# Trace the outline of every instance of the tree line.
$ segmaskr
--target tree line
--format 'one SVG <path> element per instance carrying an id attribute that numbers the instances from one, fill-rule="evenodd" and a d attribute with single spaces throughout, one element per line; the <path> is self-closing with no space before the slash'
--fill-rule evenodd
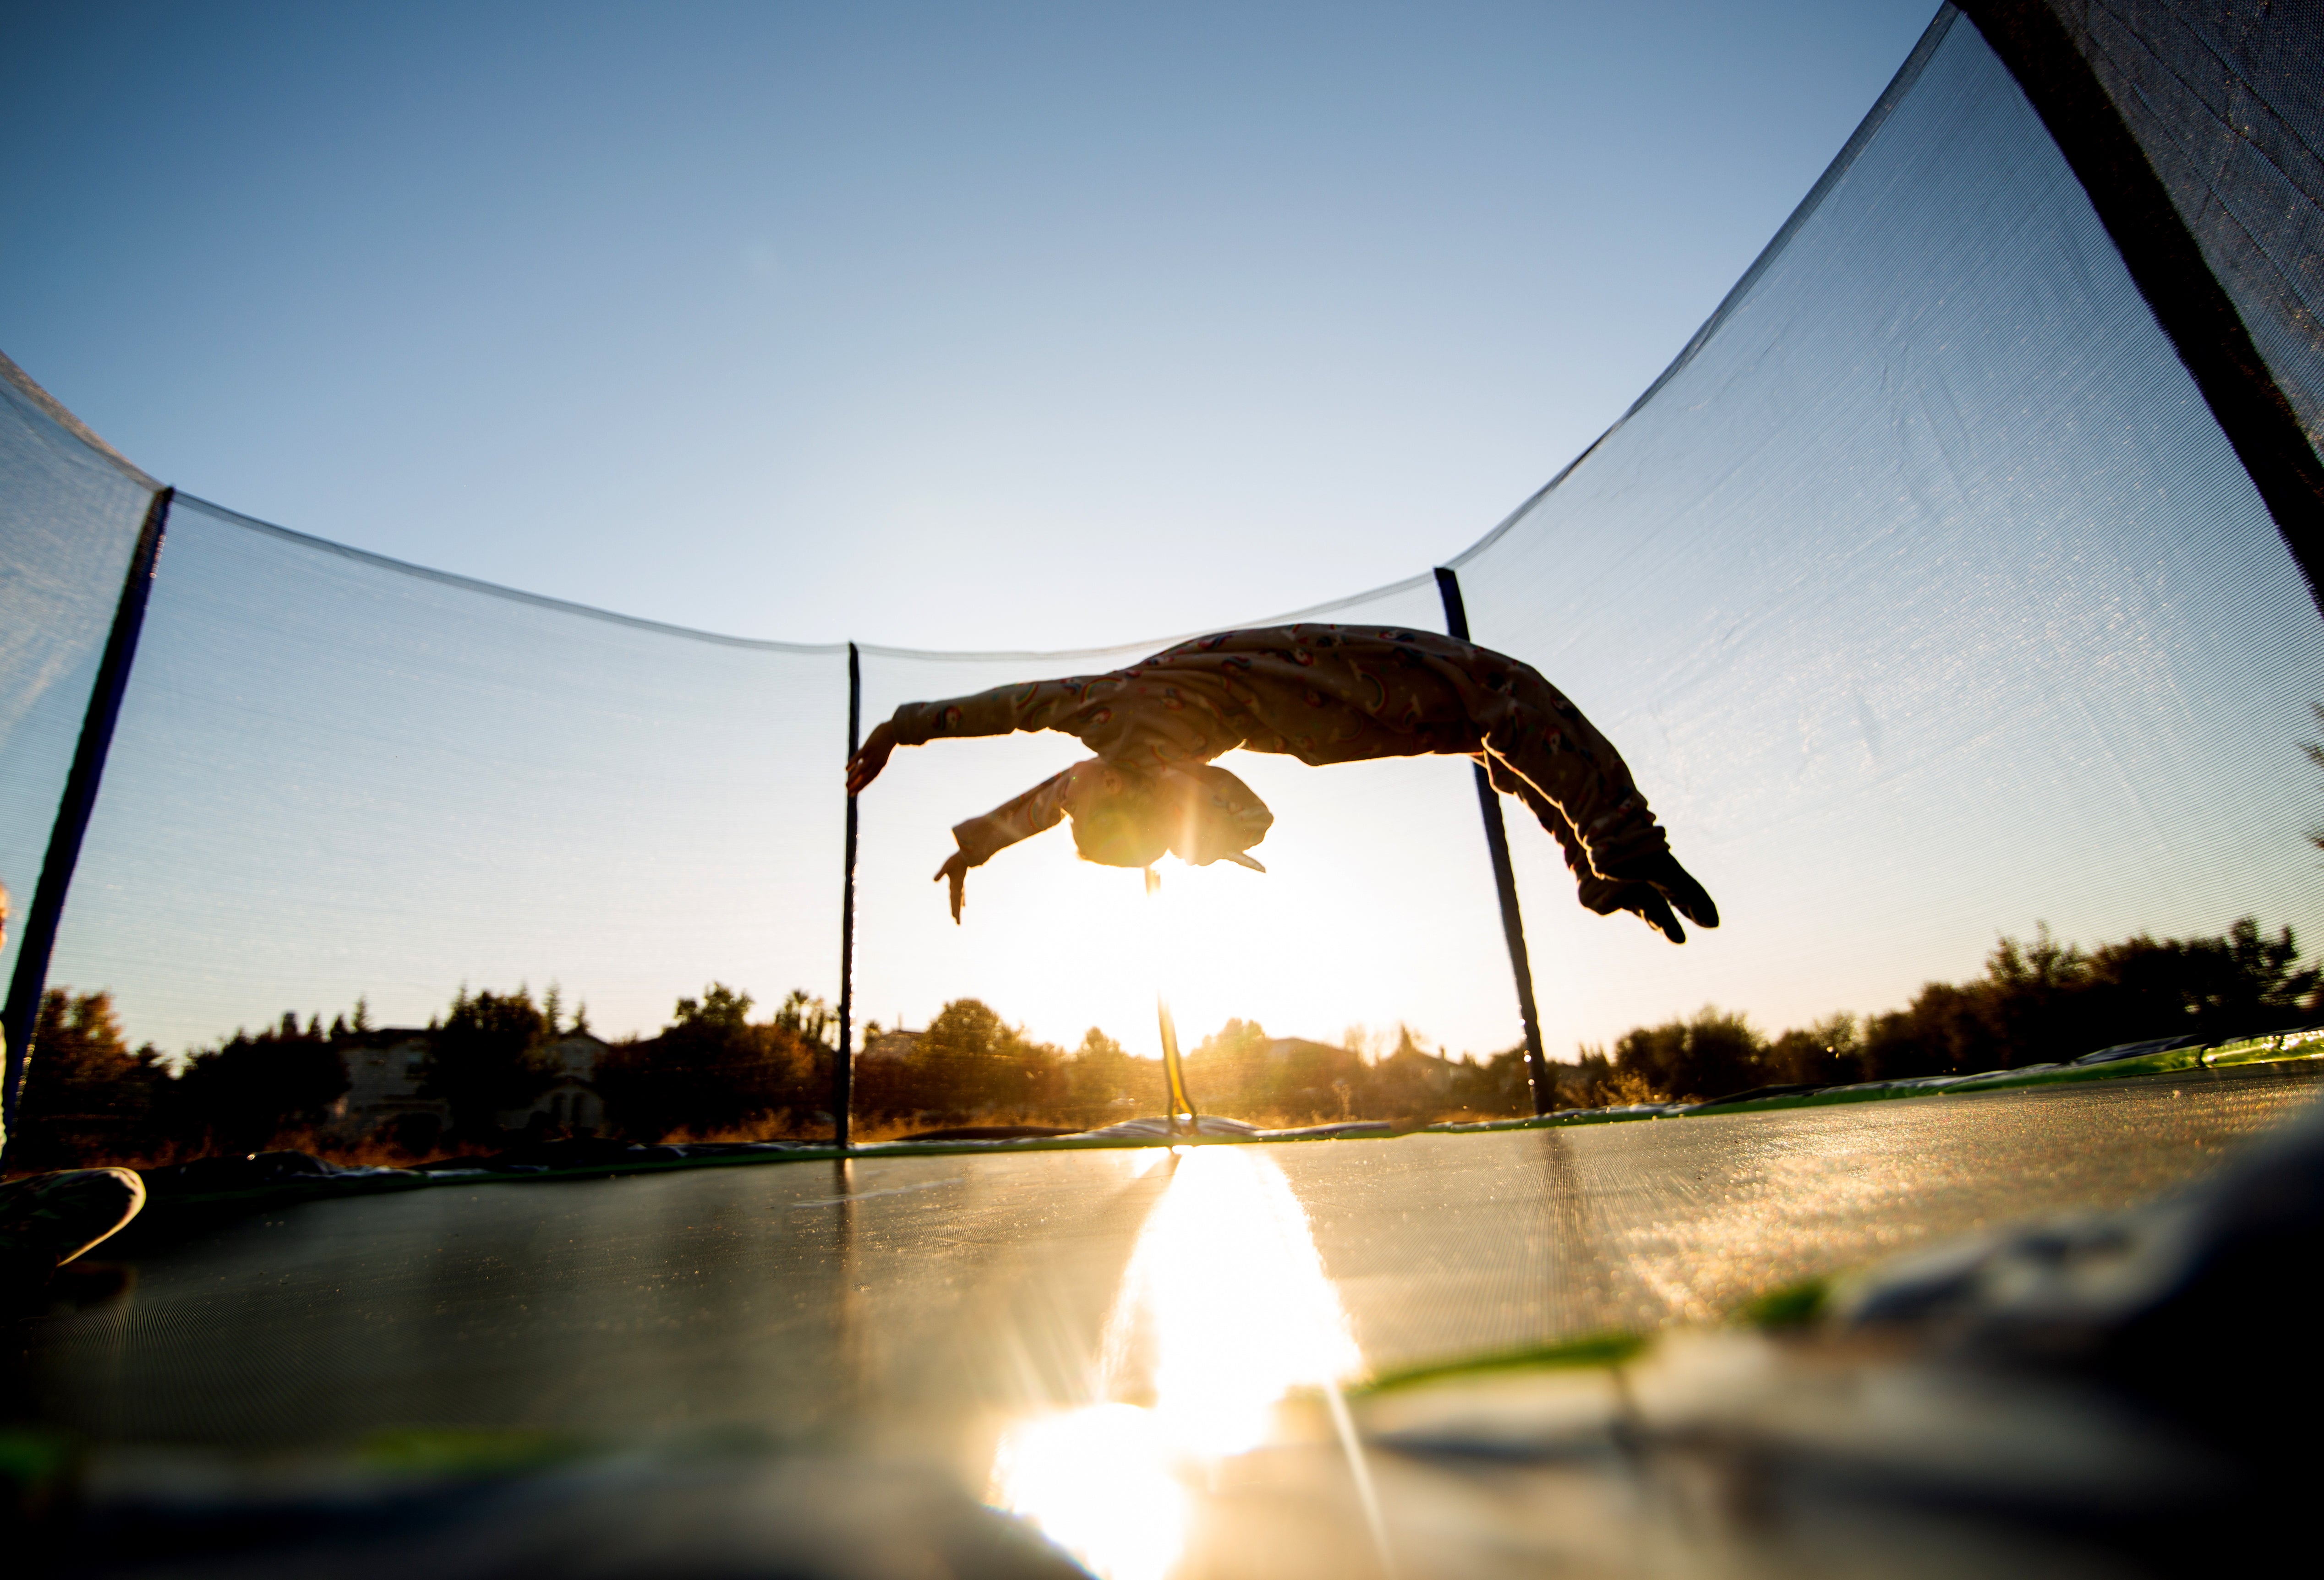
<path id="1" fill-rule="evenodd" d="M 1609 1060 L 1600 1049 L 1584 1049 L 1582 1063 L 1600 1094 L 1614 1100 L 1699 1100 L 1767 1085 L 1826 1085 L 1982 1071 L 2068 1060 L 2116 1044 L 2181 1035 L 2223 1039 L 2301 1025 L 2324 1014 L 2319 969 L 2302 965 L 2294 932 L 2288 925 L 2269 936 L 2253 918 L 2244 918 L 2219 935 L 2162 941 L 2144 933 L 2088 950 L 2058 942 L 2044 925 L 2030 943 L 2005 935 L 1987 957 L 1982 975 L 1964 983 L 1928 982 L 1904 1009 L 1865 1016 L 1844 1012 L 1772 1037 L 1762 1036 L 1743 1015 L 1708 1006 L 1690 1017 L 1631 1030 L 1618 1039 Z"/>
<path id="2" fill-rule="evenodd" d="M 338 1121 L 354 1058 L 413 1034 L 372 1025 L 364 1003 L 325 1024 L 290 1014 L 254 1033 L 245 1029 L 173 1062 L 150 1043 L 130 1050 L 109 993 L 51 989 L 43 997 L 23 1104 L 5 1161 L 10 1171 L 111 1162 L 161 1162 L 290 1145 L 326 1153 L 364 1149 Z M 833 1016 L 821 1000 L 795 990 L 765 1023 L 750 1022 L 751 997 L 715 983 L 700 998 L 678 998 L 670 1021 L 656 1037 L 610 1042 L 591 1079 L 618 1131 L 642 1139 L 752 1125 L 782 1128 L 792 1111 L 821 1106 L 829 1090 Z M 424 1051 L 417 1096 L 440 1103 L 450 1117 L 442 1135 L 429 1138 L 451 1150 L 489 1149 L 512 1141 L 501 1117 L 532 1102 L 562 1073 L 556 1050 L 559 1038 L 587 1031 L 586 1007 L 566 1021 L 556 988 L 538 1000 L 522 986 L 512 992 L 463 990 L 418 1036 Z"/>
<path id="3" fill-rule="evenodd" d="M 2159 941 L 2144 934 L 2084 951 L 2040 930 L 2031 942 L 2003 937 L 1975 979 L 1926 984 L 1904 1008 L 1869 1015 L 1843 1013 L 1770 1036 L 1718 1006 L 1628 1033 L 1551 1067 L 1553 1107 L 1714 1098 L 1763 1086 L 1819 1085 L 2000 1069 L 2074 1057 L 2113 1043 L 2185 1033 L 2217 1039 L 2301 1024 L 2324 1013 L 2324 971 L 2303 964 L 2291 927 L 2269 934 L 2247 917 L 2219 935 Z M 5 1162 L 11 1171 L 99 1162 L 156 1162 L 287 1145 L 329 1152 L 352 1055 L 401 1034 L 373 1026 L 364 1003 L 329 1023 L 291 1015 L 170 1061 L 150 1044 L 130 1051 L 108 994 L 54 989 L 43 998 L 23 1112 Z M 824 1001 L 796 989 L 762 1020 L 751 996 L 714 982 L 698 997 L 679 998 L 657 1035 L 609 1043 L 593 1077 L 611 1134 L 632 1140 L 825 1134 L 836 1025 Z M 1081 1129 L 1163 1109 L 1161 1069 L 1093 1026 L 1072 1051 L 1036 1039 L 979 999 L 951 1001 L 922 1032 L 894 1036 L 870 1024 L 853 1078 L 859 1133 L 874 1135 L 967 1124 L 1013 1123 Z M 1378 1118 L 1408 1123 L 1527 1114 L 1534 1105 L 1522 1046 L 1479 1058 L 1430 1052 L 1409 1027 L 1381 1036 L 1351 1027 L 1336 1043 L 1272 1036 L 1257 1022 L 1234 1019 L 1188 1052 L 1188 1082 L 1199 1108 L 1277 1125 Z M 558 1078 L 558 1039 L 586 1029 L 586 1008 L 567 1018 L 554 988 L 539 1001 L 524 988 L 461 992 L 425 1031 L 420 1096 L 440 1102 L 451 1118 L 440 1145 L 456 1151 L 509 1144 L 502 1117 L 531 1103 Z"/>

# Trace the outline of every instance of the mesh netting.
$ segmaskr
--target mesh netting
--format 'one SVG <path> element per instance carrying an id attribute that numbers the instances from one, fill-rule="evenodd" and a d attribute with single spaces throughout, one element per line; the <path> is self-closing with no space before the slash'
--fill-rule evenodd
<path id="1" fill-rule="evenodd" d="M 0 957 L 0 983 L 12 974 L 40 872 L 126 569 L 154 485 L 96 443 L 5 360 L 0 357 L 0 879 L 10 886 L 17 916 Z"/>
<path id="2" fill-rule="evenodd" d="M 2319 308 L 2324 299 L 2324 15 L 2301 6 L 2232 7 L 2219 0 L 2111 0 L 2105 5 L 2052 6 L 2131 130 L 2222 283 L 2312 442 L 2324 441 L 2324 333 L 2319 333 Z"/>
<path id="3" fill-rule="evenodd" d="M 2041 124 L 1975 28 L 1942 21 L 1808 208 L 1655 390 L 1561 480 L 1461 562 L 1474 634 L 1544 668 L 1622 748 L 1686 859 L 1726 908 L 1724 931 L 1684 952 L 1576 914 L 1540 842 L 1517 841 L 1517 864 L 1552 1049 L 1713 1000 L 1779 1027 L 1833 1011 L 1899 1006 L 1925 979 L 1970 977 L 2000 931 L 2096 942 L 2141 931 L 2216 930 L 2249 913 L 2323 940 L 2308 830 L 2319 821 L 2317 775 L 2301 753 L 2324 689 L 2324 629 L 2273 523 Z"/>
<path id="4" fill-rule="evenodd" d="M 1675 951 L 1630 919 L 1582 913 L 1550 839 L 1508 808 L 1550 1054 L 1716 1002 L 1770 1029 L 1903 1004 L 1923 981 L 1973 976 L 1998 934 L 2215 933 L 2245 914 L 2324 940 L 2310 830 L 2324 815 L 2304 753 L 2324 692 L 2324 630 L 2276 528 L 2050 135 L 1981 35 L 1948 7 L 1831 170 L 1674 367 L 1570 470 L 1458 562 L 1475 638 L 1540 667 L 1615 740 L 1728 924 Z M 706 982 L 837 997 L 844 652 L 711 637 L 599 614 L 410 569 L 181 500 L 51 979 L 113 989 L 130 1035 L 175 1052 L 293 1009 L 329 1013 L 367 995 L 376 1022 L 423 1021 L 460 988 L 559 982 L 604 1033 L 649 1033 Z M 856 1018 L 921 1027 L 949 1000 L 975 997 L 1039 1039 L 1072 1047 L 1092 1025 L 1150 1055 L 1157 988 L 1169 991 L 1188 1045 L 1237 1016 L 1281 1039 L 1406 1025 L 1453 1051 L 1495 1052 L 1517 1040 L 1516 1004 L 1467 764 L 1430 758 L 1311 770 L 1286 758 L 1228 758 L 1277 813 L 1259 873 L 1167 865 L 1158 903 L 1133 873 L 1082 864 L 1058 830 L 973 873 L 961 928 L 931 880 L 955 822 L 987 810 L 1083 755 L 1053 735 L 945 742 L 901 754 L 862 801 Z M 2312 435 L 2318 431 L 2314 31 L 2140 0 L 2073 24 Z M 26 395 L 0 433 L 9 528 L 0 869 L 29 889 L 146 488 Z M 1161 643 L 1089 654 L 862 653 L 862 719 L 1009 682 L 1120 667 Z M 1424 575 L 1315 618 L 1443 629 L 1436 592 Z"/>
<path id="5" fill-rule="evenodd" d="M 421 1024 L 461 988 L 561 987 L 604 1035 L 659 1027 L 676 998 L 717 978 L 762 994 L 777 983 L 836 995 L 841 799 L 834 790 L 845 733 L 844 650 L 711 638 L 520 597 L 318 543 L 180 496 L 110 762 L 51 975 L 53 981 L 112 988 L 128 1033 L 173 1052 L 291 1010 L 328 1015 L 367 995 L 374 1023 Z"/>
<path id="6" fill-rule="evenodd" d="M 1313 770 L 1288 758 L 1235 752 L 1224 762 L 1267 802 L 1277 820 L 1254 853 L 1268 871 L 1163 863 L 1163 894 L 1149 905 L 1138 872 L 1081 862 L 1064 828 L 1010 850 L 970 875 L 964 925 L 954 928 L 932 874 L 953 847 L 949 825 L 986 811 L 1089 753 L 1070 737 L 1048 734 L 938 742 L 901 753 L 864 798 L 857 993 L 865 1016 L 918 1019 L 951 997 L 977 997 L 1069 1048 L 1094 1024 L 1144 1057 L 1159 1053 L 1153 997 L 1165 987 L 1189 1044 L 1233 1018 L 1261 1024 L 1272 1035 L 1337 1041 L 1351 1024 L 1389 1034 L 1403 1022 L 1429 1040 L 1486 1054 L 1517 1040 L 1515 1001 L 1468 762 L 1457 758 L 1405 758 Z M 954 697 L 1012 682 L 1121 668 L 1163 644 L 1093 654 L 967 658 L 866 650 L 863 675 L 866 727 L 905 702 Z M 1335 606 L 1314 618 L 1344 623 L 1443 629 L 1434 584 L 1424 582 Z"/>

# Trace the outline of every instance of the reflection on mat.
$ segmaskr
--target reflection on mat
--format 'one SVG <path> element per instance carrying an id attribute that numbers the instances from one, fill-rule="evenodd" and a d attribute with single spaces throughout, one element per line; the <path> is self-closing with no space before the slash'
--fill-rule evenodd
<path id="1" fill-rule="evenodd" d="M 958 1185 L 964 1182 L 962 1177 L 954 1176 L 943 1179 L 792 1203 L 791 1210 L 836 1206 L 883 1197 L 893 1196 Z"/>
<path id="2" fill-rule="evenodd" d="M 1019 1422 L 1004 1434 L 992 1465 L 991 1501 L 1026 1516 L 1106 1580 L 1158 1580 L 1176 1564 L 1183 1539 L 1188 1484 L 1218 1459 L 1249 1451 L 1266 1439 L 1274 1409 L 1296 1390 L 1333 1387 L 1362 1364 L 1348 1316 L 1317 1253 L 1302 1208 L 1273 1160 L 1237 1149 L 1200 1149 L 1177 1153 L 1171 1184 L 1141 1233 L 1106 1327 L 1103 1352 L 1084 1408 Z"/>

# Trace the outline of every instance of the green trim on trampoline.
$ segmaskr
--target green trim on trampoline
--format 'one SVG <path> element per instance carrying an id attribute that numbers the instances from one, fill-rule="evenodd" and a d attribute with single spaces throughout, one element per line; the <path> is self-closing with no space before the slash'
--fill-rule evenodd
<path id="1" fill-rule="evenodd" d="M 1544 1116 L 1503 1120 L 1447 1123 L 1425 1127 L 1427 1133 L 1448 1134 L 1490 1133 L 1574 1125 L 1619 1123 L 1683 1116 L 1675 1113 L 1588 1110 L 1568 1110 Z"/>
<path id="2" fill-rule="evenodd" d="M 1764 1331 L 1790 1329 L 1806 1327 L 1821 1317 L 1829 1305 L 1832 1288 L 1830 1279 L 1812 1276 L 1803 1281 L 1766 1290 L 1738 1307 L 1733 1314 L 1734 1321 Z"/>
<path id="3" fill-rule="evenodd" d="M 2199 1069 L 2221 1069 L 2324 1059 L 2324 1032 L 2301 1032 L 2209 1046 L 2187 1047 L 2098 1065 L 2040 1065 L 1956 1077 L 1938 1077 L 1851 1085 L 1816 1091 L 1724 1103 L 1713 1101 L 1665 1111 L 1579 1110 L 1527 1118 L 1431 1125 L 1431 1133 L 1455 1134 L 1651 1120 L 1745 1115 L 1789 1109 L 2079 1083 L 2172 1073 Z"/>
<path id="4" fill-rule="evenodd" d="M 1512 1371 L 1612 1368 L 1627 1363 L 1649 1347 L 1651 1337 L 1623 1331 L 1610 1331 L 1544 1346 L 1532 1346 L 1392 1371 L 1345 1391 L 1350 1398 L 1376 1396 L 1391 1391 Z"/>
<path id="5" fill-rule="evenodd" d="M 74 1496 L 81 1461 L 81 1445 L 70 1435 L 32 1428 L 18 1427 L 0 1429 L 0 1527 L 17 1539 L 10 1543 L 11 1550 L 22 1550 L 24 1535 Z"/>
<path id="6" fill-rule="evenodd" d="M 73 1439 L 61 1433 L 25 1428 L 0 1428 L 0 1479 L 23 1486 L 37 1484 L 69 1469 L 78 1449 Z"/>
<path id="7" fill-rule="evenodd" d="M 2164 1052 L 2108 1064 L 2085 1067 L 2035 1067 L 1970 1077 L 1942 1089 L 1949 1093 L 1988 1091 L 2042 1086 L 2072 1084 L 2143 1075 L 2164 1074 L 2205 1067 L 2201 1049 L 2189 1048 Z"/>
<path id="8" fill-rule="evenodd" d="M 2224 1044 L 2208 1050 L 2204 1063 L 2209 1068 L 2324 1058 L 2324 1031 L 2309 1031 L 2272 1036 Z"/>
<path id="9" fill-rule="evenodd" d="M 546 1430 L 409 1428 L 383 1430 L 366 1437 L 356 1448 L 355 1461 L 364 1469 L 431 1476 L 447 1475 L 468 1479 L 487 1475 L 523 1474 L 573 1462 L 598 1451 L 596 1446 L 581 1438 Z"/>

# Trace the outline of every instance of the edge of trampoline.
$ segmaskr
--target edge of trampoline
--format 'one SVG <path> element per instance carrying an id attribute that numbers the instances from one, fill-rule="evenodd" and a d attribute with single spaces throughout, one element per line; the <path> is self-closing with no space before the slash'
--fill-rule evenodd
<path id="1" fill-rule="evenodd" d="M 2048 1063 L 1955 1076 L 1938 1076 L 1851 1084 L 1765 1097 L 1567 1111 L 1539 1116 L 1430 1125 L 1427 1132 L 1452 1134 L 1541 1128 L 1655 1119 L 1738 1115 L 1907 1098 L 2069 1085 L 2201 1070 L 2227 1070 L 2324 1060 L 2324 1031 L 2306 1030 L 2219 1043 L 2190 1045 L 2097 1064 Z"/>
<path id="2" fill-rule="evenodd" d="M 1869 1083 L 1741 1100 L 1569 1111 L 1539 1117 L 1440 1124 L 1402 1130 L 1390 1126 L 1324 1126 L 1324 1132 L 1177 1136 L 1095 1135 L 935 1142 L 898 1141 L 852 1147 L 795 1145 L 745 1153 L 614 1161 L 563 1168 L 461 1169 L 326 1175 L 238 1190 L 159 1198 L 139 1227 L 160 1230 L 179 1220 L 315 1201 L 447 1187 L 567 1181 L 738 1166 L 1028 1153 L 1140 1149 L 1162 1146 L 1275 1144 L 1337 1140 L 1391 1140 L 1404 1135 L 1490 1133 L 1661 1119 L 1743 1115 L 1915 1098 L 1961 1095 L 2123 1079 L 2200 1070 L 2227 1070 L 2324 1061 L 2324 1031 L 2306 1031 L 2207 1046 L 2191 1046 L 2092 1065 L 2047 1065 L 1958 1076 Z"/>

